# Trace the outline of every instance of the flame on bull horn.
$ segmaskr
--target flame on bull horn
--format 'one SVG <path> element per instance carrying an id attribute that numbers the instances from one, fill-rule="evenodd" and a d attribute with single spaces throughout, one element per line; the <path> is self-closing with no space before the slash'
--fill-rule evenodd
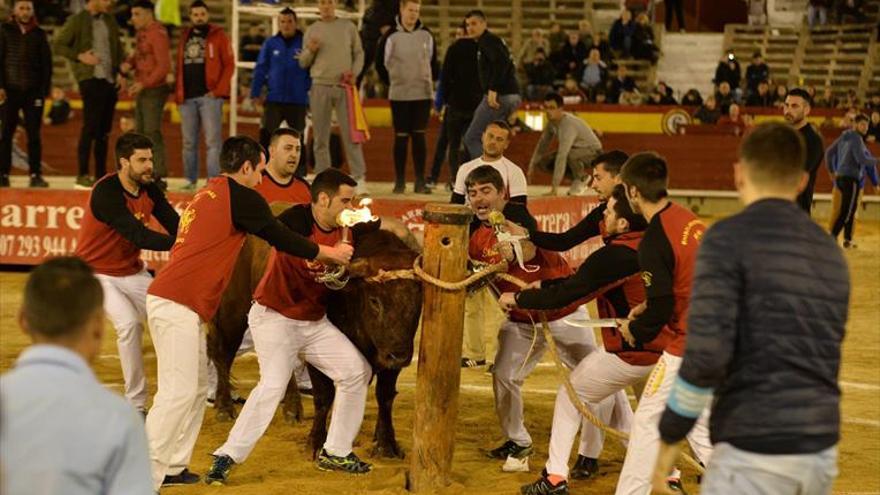
<path id="1" fill-rule="evenodd" d="M 341 227 L 351 227 L 359 223 L 365 223 L 378 220 L 377 216 L 373 215 L 369 207 L 372 202 L 372 198 L 362 198 L 358 204 L 359 207 L 355 209 L 346 209 L 339 213 L 337 217 L 337 224 Z"/>

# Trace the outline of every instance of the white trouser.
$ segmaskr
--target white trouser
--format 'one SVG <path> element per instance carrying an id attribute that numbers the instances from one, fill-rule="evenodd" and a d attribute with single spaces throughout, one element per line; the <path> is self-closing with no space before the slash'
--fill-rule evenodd
<path id="1" fill-rule="evenodd" d="M 626 456 L 618 482 L 616 495 L 648 495 L 651 491 L 651 480 L 660 445 L 659 422 L 666 405 L 668 397 L 682 362 L 682 358 L 664 352 L 650 376 L 636 409 Z M 708 431 L 709 410 L 708 406 L 703 412 L 687 437 L 691 447 L 700 462 L 706 465 L 713 451 Z"/>
<path id="2" fill-rule="evenodd" d="M 303 359 L 333 380 L 336 392 L 329 429 L 324 448 L 330 455 L 345 456 L 352 452 L 352 445 L 362 423 L 368 386 L 372 373 L 370 365 L 344 334 L 325 318 L 318 321 L 300 321 L 291 319 L 258 303 L 254 303 L 248 315 L 248 322 L 253 334 L 260 370 L 260 380 L 250 394 L 225 443 L 213 455 L 228 455 L 237 463 L 244 462 L 272 420 L 294 370 Z"/>
<path id="3" fill-rule="evenodd" d="M 626 401 L 625 388 L 639 381 L 650 373 L 653 366 L 635 366 L 627 363 L 615 355 L 601 349 L 591 353 L 579 363 L 570 375 L 570 380 L 579 398 L 589 404 L 599 403 L 611 396 L 623 395 L 623 400 Z M 567 478 L 569 473 L 568 462 L 574 440 L 579 426 L 583 420 L 575 405 L 570 399 L 564 386 L 559 386 L 554 409 L 548 460 L 546 466 L 547 472 Z M 623 404 L 620 423 L 624 423 L 623 428 L 614 427 L 624 432 L 629 431 L 633 417 L 631 406 L 628 401 Z M 611 424 L 606 418 L 598 417 L 604 424 Z"/>
<path id="4" fill-rule="evenodd" d="M 148 295 L 146 300 L 149 326 L 157 357 L 158 379 L 158 388 L 146 421 L 146 428 L 150 451 L 154 488 L 158 490 L 165 476 L 179 474 L 188 464 L 201 427 L 207 393 L 206 326 L 197 314 L 188 307 L 160 297 Z"/>
<path id="5" fill-rule="evenodd" d="M 726 442 L 721 442 L 716 445 L 701 485 L 701 495 L 831 495 L 834 481 L 838 474 L 837 461 L 837 446 L 833 446 L 819 452 L 807 454 L 779 455 L 761 454 L 739 449 Z"/>
<path id="6" fill-rule="evenodd" d="M 539 325 L 536 330 L 531 324 L 513 322 L 508 320 L 502 326 L 499 335 L 499 347 L 496 355 L 493 376 L 493 384 L 496 410 L 503 432 L 508 439 L 521 446 L 528 446 L 532 444 L 532 439 L 524 424 L 523 403 L 521 390 L 524 380 L 534 369 L 545 352 L 547 345 Z M 548 323 L 562 361 L 567 367 L 572 368 L 590 353 L 596 350 L 595 337 L 592 329 L 570 326 L 560 319 Z M 589 457 L 597 457 L 602 449 L 602 432 L 584 419 L 580 452 Z M 613 399 L 592 408 L 593 413 L 608 418 L 615 407 Z"/>
<path id="7" fill-rule="evenodd" d="M 104 309 L 116 332 L 117 338 L 117 347 L 124 380 L 124 396 L 136 409 L 145 410 L 147 391 L 142 349 L 142 339 L 146 314 L 146 304 L 147 290 L 152 281 L 152 277 L 145 268 L 134 275 L 118 277 L 100 274 L 96 274 L 104 293 Z"/>

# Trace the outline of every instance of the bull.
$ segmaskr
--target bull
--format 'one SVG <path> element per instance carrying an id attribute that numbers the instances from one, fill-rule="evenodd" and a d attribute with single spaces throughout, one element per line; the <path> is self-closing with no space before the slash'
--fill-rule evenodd
<path id="1" fill-rule="evenodd" d="M 376 395 L 379 411 L 374 434 L 373 456 L 402 458 L 403 454 L 396 440 L 392 417 L 397 379 L 400 371 L 411 363 L 413 352 L 413 341 L 420 319 L 422 286 L 420 282 L 409 279 L 395 279 L 382 282 L 368 280 L 380 272 L 410 268 L 418 254 L 419 245 L 407 228 L 398 221 L 383 219 L 383 229 L 358 237 L 349 270 L 350 280 L 344 288 L 331 293 L 327 307 L 327 318 L 346 335 L 370 363 L 376 377 Z M 219 420 L 230 420 L 236 416 L 231 396 L 231 366 L 247 327 L 247 316 L 251 303 L 251 297 L 265 270 L 271 247 L 264 241 L 254 236 L 248 236 L 239 256 L 230 281 L 208 335 L 208 355 L 216 366 L 218 382 L 214 407 Z M 328 417 L 335 393 L 332 380 L 310 365 L 309 374 L 312 382 L 315 414 L 308 441 L 315 456 L 326 439 Z M 304 417 L 296 381 L 292 377 L 282 408 L 287 421 L 299 421 Z M 279 213 L 286 208 L 282 205 L 272 204 L 273 211 Z"/>

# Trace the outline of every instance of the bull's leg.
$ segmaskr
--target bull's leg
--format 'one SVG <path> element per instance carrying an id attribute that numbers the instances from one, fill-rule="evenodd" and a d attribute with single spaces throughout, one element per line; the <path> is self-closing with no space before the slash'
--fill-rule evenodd
<path id="1" fill-rule="evenodd" d="M 316 458 L 318 453 L 325 443 L 327 434 L 327 421 L 335 395 L 335 388 L 332 380 L 311 365 L 307 365 L 313 388 L 313 396 L 315 413 L 312 427 L 309 437 L 309 443 L 313 452 L 313 459 Z"/>
<path id="2" fill-rule="evenodd" d="M 374 435 L 375 445 L 372 453 L 373 457 L 404 458 L 404 453 L 397 442 L 393 422 L 393 403 L 397 394 L 396 385 L 400 369 L 391 369 L 387 370 L 379 370 L 376 387 L 376 395 L 378 406 L 378 416 Z"/>
<path id="3" fill-rule="evenodd" d="M 304 418 L 304 412 L 301 397 L 296 379 L 296 374 L 294 373 L 289 382 L 283 402 L 282 409 L 283 415 L 286 421 L 293 424 L 301 422 Z"/>
<path id="4" fill-rule="evenodd" d="M 207 342 L 208 356 L 215 368 L 217 383 L 214 393 L 214 401 L 215 413 L 218 421 L 228 421 L 235 418 L 235 412 L 231 397 L 231 368 L 237 346 L 233 347 L 228 341 L 235 340 L 233 336 L 226 335 L 220 327 L 213 326 L 207 336 Z M 239 344 L 242 336 L 238 336 Z"/>

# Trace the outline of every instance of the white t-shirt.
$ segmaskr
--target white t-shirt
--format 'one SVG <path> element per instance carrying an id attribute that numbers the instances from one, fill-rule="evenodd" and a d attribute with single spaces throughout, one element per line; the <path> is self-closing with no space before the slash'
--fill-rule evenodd
<path id="1" fill-rule="evenodd" d="M 453 192 L 465 196 L 467 202 L 467 189 L 465 185 L 466 178 L 471 171 L 480 166 L 485 165 L 489 165 L 499 171 L 507 188 L 507 197 L 527 196 L 527 183 L 525 175 L 523 171 L 519 166 L 503 156 L 500 159 L 490 162 L 484 160 L 480 157 L 461 165 L 457 172 Z"/>

